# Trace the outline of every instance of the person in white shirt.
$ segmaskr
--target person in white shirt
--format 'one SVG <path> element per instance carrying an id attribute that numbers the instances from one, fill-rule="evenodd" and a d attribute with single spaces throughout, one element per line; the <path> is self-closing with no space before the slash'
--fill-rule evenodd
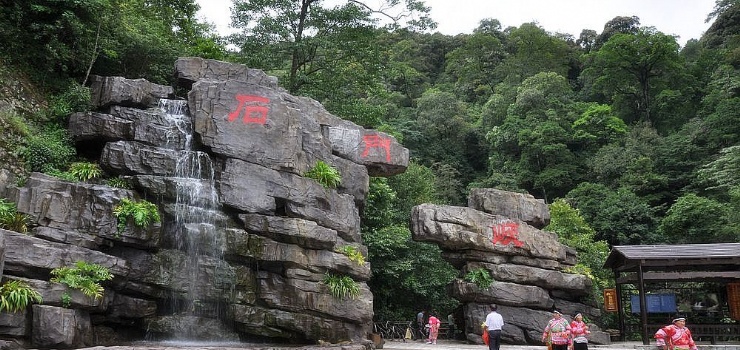
<path id="1" fill-rule="evenodd" d="M 504 325 L 503 317 L 497 312 L 497 305 L 494 304 L 490 306 L 490 313 L 486 316 L 485 327 L 485 331 L 488 332 L 489 342 L 489 350 L 500 350 L 501 336 L 502 328 Z"/>

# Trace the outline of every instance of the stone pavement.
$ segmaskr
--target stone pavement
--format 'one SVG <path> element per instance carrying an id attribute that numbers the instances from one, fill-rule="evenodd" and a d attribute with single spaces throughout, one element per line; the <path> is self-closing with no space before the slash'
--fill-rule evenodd
<path id="1" fill-rule="evenodd" d="M 488 350 L 487 346 L 456 341 L 444 340 L 438 340 L 437 345 L 427 344 L 421 341 L 386 341 L 382 350 Z M 589 345 L 589 350 L 657 350 L 656 345 L 643 345 L 642 342 L 615 342 L 608 345 Z M 721 344 L 715 345 L 699 343 L 698 346 L 699 350 L 740 350 L 740 344 L 735 343 Z M 501 344 L 501 350 L 546 350 L 546 346 L 524 345 L 519 345 Z"/>

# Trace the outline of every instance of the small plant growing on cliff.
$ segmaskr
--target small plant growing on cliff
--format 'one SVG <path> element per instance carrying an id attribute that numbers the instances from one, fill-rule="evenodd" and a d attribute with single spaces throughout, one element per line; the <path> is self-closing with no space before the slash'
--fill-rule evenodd
<path id="1" fill-rule="evenodd" d="M 73 177 L 79 181 L 89 181 L 93 179 L 98 178 L 102 176 L 103 172 L 99 165 L 94 163 L 84 162 L 76 162 L 71 164 L 68 171 Z"/>
<path id="2" fill-rule="evenodd" d="M 349 258 L 349 260 L 354 262 L 362 266 L 365 262 L 365 258 L 361 252 L 357 248 L 353 246 L 344 246 L 336 249 L 336 251 L 345 255 Z"/>
<path id="3" fill-rule="evenodd" d="M 360 292 L 359 286 L 351 277 L 347 276 L 339 276 L 328 273 L 324 275 L 323 283 L 328 286 L 331 295 L 335 298 L 340 299 L 344 299 L 348 297 L 355 299 L 359 296 Z"/>
<path id="4" fill-rule="evenodd" d="M 106 184 L 111 187 L 126 189 L 131 189 L 132 187 L 130 183 L 124 178 L 120 177 L 114 177 L 116 178 L 111 178 L 107 180 L 106 179 Z"/>
<path id="5" fill-rule="evenodd" d="M 0 228 L 21 233 L 28 233 L 28 223 L 29 219 L 27 215 L 18 212 L 15 203 L 7 201 L 4 199 L 0 198 Z"/>
<path id="6" fill-rule="evenodd" d="M 61 296 L 61 303 L 64 308 L 69 308 L 71 305 L 72 298 L 70 294 L 68 292 L 64 292 Z"/>
<path id="7" fill-rule="evenodd" d="M 106 267 L 97 264 L 89 263 L 82 261 L 77 261 L 73 267 L 63 267 L 51 270 L 52 279 L 50 280 L 53 282 L 64 284 L 71 288 L 80 290 L 86 295 L 97 299 L 102 297 L 104 289 L 99 282 L 108 280 L 112 280 L 113 276 Z"/>
<path id="8" fill-rule="evenodd" d="M 481 268 L 477 268 L 469 271 L 465 276 L 465 280 L 471 283 L 473 283 L 477 286 L 482 289 L 486 289 L 490 287 L 494 281 L 490 273 L 487 269 Z"/>
<path id="9" fill-rule="evenodd" d="M 315 180 L 319 183 L 326 188 L 336 188 L 341 182 L 341 176 L 338 170 L 330 165 L 320 160 L 316 163 L 317 164 L 304 174 L 304 176 Z"/>
<path id="10" fill-rule="evenodd" d="M 113 210 L 118 222 L 118 233 L 122 232 L 125 228 L 129 219 L 129 218 L 133 219 L 136 226 L 141 227 L 145 227 L 154 222 L 160 222 L 160 217 L 157 206 L 154 204 L 145 200 L 135 202 L 124 197 L 119 204 Z"/>
<path id="11" fill-rule="evenodd" d="M 40 294 L 26 283 L 21 281 L 12 280 L 7 282 L 0 287 L 0 312 L 4 311 L 17 312 L 22 311 L 30 304 L 34 302 L 37 303 L 42 303 L 42 298 Z"/>

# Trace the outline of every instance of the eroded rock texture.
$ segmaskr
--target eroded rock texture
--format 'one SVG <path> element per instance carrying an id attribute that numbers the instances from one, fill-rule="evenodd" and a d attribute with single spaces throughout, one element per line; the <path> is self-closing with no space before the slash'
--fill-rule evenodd
<path id="1" fill-rule="evenodd" d="M 503 342 L 518 344 L 539 344 L 543 330 L 555 309 L 568 316 L 579 312 L 591 319 L 598 319 L 600 311 L 589 298 L 592 291 L 591 279 L 583 275 L 564 272 L 566 268 L 576 264 L 576 251 L 560 243 L 554 233 L 540 230 L 549 223 L 550 217 L 548 207 L 544 202 L 528 195 L 492 189 L 473 189 L 470 194 L 467 207 L 459 207 L 425 204 L 414 207 L 412 213 L 412 235 L 414 240 L 435 243 L 442 249 L 444 259 L 460 270 L 460 276 L 465 276 L 469 272 L 484 268 L 495 281 L 486 289 L 468 281 L 463 277 L 456 279 L 449 287 L 449 293 L 463 303 L 463 315 L 465 322 L 465 331 L 469 340 L 481 343 L 481 325 L 485 320 L 489 304 L 497 304 L 506 324 L 502 333 Z M 609 343 L 609 336 L 592 324 L 590 342 L 600 344 Z"/>
<path id="2" fill-rule="evenodd" d="M 277 86 L 277 79 L 244 66 L 197 58 L 180 58 L 175 64 L 176 88 L 117 77 L 94 77 L 92 86 L 95 111 L 71 115 L 69 129 L 81 154 L 97 160 L 108 175 L 120 176 L 133 186 L 129 189 L 114 188 L 102 183 L 72 183 L 34 172 L 22 187 L 8 186 L 1 190 L 32 220 L 30 236 L 0 229 L 0 242 L 4 241 L 4 278 L 23 280 L 41 292 L 44 302 L 12 317 L 0 318 L 0 334 L 21 337 L 40 347 L 78 347 L 147 339 L 179 339 L 221 341 L 262 341 L 311 344 L 320 341 L 362 343 L 371 327 L 373 298 L 365 282 L 371 277 L 369 265 L 351 261 L 337 249 L 350 245 L 367 255 L 359 233 L 359 213 L 367 195 L 369 176 L 389 176 L 403 172 L 408 164 L 408 152 L 393 137 L 374 130 L 368 130 L 329 114 L 317 101 L 291 95 Z M 50 270 L 81 260 L 109 267 L 115 278 L 105 283 L 104 297 L 97 300 L 48 280 Z M 136 201 L 145 199 L 157 205 L 162 222 L 141 228 L 130 222 L 120 231 L 113 210 L 125 198 Z M 359 284 L 360 297 L 340 299 L 333 297 L 324 281 L 326 274 L 350 277 Z M 321 160 L 339 170 L 342 182 L 335 190 L 303 175 Z M 173 91 L 188 91 L 187 100 L 175 98 Z"/>

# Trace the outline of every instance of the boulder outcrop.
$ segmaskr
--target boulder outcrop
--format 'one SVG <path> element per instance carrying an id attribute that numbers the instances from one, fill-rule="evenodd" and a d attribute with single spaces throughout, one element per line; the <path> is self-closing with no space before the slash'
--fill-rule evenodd
<path id="1" fill-rule="evenodd" d="M 18 211 L 30 216 L 30 236 L 0 229 L 0 265 L 5 278 L 24 281 L 42 294 L 43 302 L 23 312 L 0 317 L 0 336 L 22 337 L 39 347 L 70 348 L 136 340 L 177 339 L 219 341 L 264 341 L 295 344 L 352 342 L 363 345 L 372 325 L 373 297 L 366 283 L 370 278 L 370 264 L 353 261 L 341 251 L 348 246 L 368 255 L 359 233 L 359 215 L 366 198 L 370 176 L 389 176 L 403 172 L 408 165 L 409 152 L 390 135 L 361 127 L 328 113 L 317 101 L 291 95 L 277 86 L 277 79 L 241 65 L 197 58 L 180 58 L 175 64 L 176 87 L 160 86 L 141 79 L 132 80 L 119 77 L 94 77 L 91 82 L 94 110 L 72 114 L 68 126 L 79 152 L 98 162 L 109 177 L 117 177 L 130 185 L 129 189 L 112 187 L 102 182 L 71 182 L 34 172 L 21 187 L 2 180 L 0 191 L 17 204 Z M 71 265 L 80 260 L 105 266 L 115 277 L 104 284 L 104 297 L 96 299 L 49 280 L 50 269 Z M 124 200 L 153 202 L 157 207 L 162 222 L 140 227 L 130 222 L 122 229 L 113 210 Z M 336 188 L 328 188 L 304 174 L 320 161 L 338 169 L 342 180 Z M 334 296 L 327 280 L 329 275 L 350 278 L 360 291 L 356 298 Z M 174 91 L 187 91 L 187 98 L 177 98 Z"/>
<path id="2" fill-rule="evenodd" d="M 465 332 L 470 341 L 482 343 L 481 339 L 482 329 L 479 325 L 485 321 L 490 304 L 496 304 L 506 324 L 502 331 L 502 341 L 515 344 L 541 344 L 540 339 L 542 332 L 555 309 L 569 316 L 579 312 L 589 318 L 596 319 L 600 316 L 600 310 L 593 306 L 590 298 L 592 283 L 587 276 L 565 272 L 567 268 L 576 264 L 576 251 L 560 243 L 554 233 L 541 230 L 549 223 L 550 217 L 546 203 L 530 195 L 492 189 L 472 189 L 468 201 L 469 207 L 463 207 L 423 204 L 412 208 L 412 239 L 436 244 L 443 250 L 442 257 L 460 270 L 459 277 L 450 284 L 449 293 L 463 304 Z M 489 287 L 470 282 L 465 276 L 470 273 L 484 271 L 493 279 Z M 593 324 L 591 340 L 594 344 L 608 342 L 609 338 Z"/>

